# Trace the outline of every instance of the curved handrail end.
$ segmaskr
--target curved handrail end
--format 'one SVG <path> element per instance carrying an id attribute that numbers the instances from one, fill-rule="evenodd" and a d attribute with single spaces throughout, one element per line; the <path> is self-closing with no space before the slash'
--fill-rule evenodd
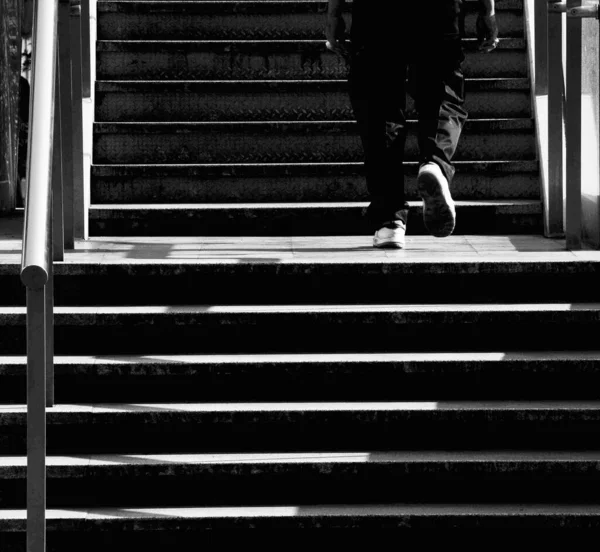
<path id="1" fill-rule="evenodd" d="M 29 265 L 21 269 L 21 282 L 29 289 L 35 290 L 43 288 L 47 284 L 49 277 L 48 272 L 40 266 L 36 265 Z"/>

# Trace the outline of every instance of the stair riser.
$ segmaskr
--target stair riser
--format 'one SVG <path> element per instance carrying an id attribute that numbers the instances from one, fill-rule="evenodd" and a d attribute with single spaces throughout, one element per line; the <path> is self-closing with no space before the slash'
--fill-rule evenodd
<path id="1" fill-rule="evenodd" d="M 519 372 L 498 375 L 490 372 L 470 373 L 457 369 L 454 373 L 430 374 L 420 372 L 413 374 L 376 366 L 369 368 L 353 367 L 352 371 L 325 367 L 319 370 L 245 367 L 229 367 L 200 370 L 193 376 L 177 374 L 165 376 L 158 369 L 152 377 L 135 374 L 121 377 L 83 373 L 78 376 L 55 376 L 55 395 L 57 403 L 95 403 L 210 402 L 331 401 L 365 401 L 418 400 L 428 401 L 451 400 L 593 400 L 599 399 L 600 375 L 596 373 L 576 373 L 577 365 L 568 366 L 574 374 L 565 369 L 562 373 L 543 374 L 525 367 Z M 0 404 L 24 404 L 26 400 L 26 376 L 0 376 Z M 502 364 L 497 370 L 505 369 Z"/>
<path id="2" fill-rule="evenodd" d="M 249 90 L 245 93 L 231 89 L 220 94 L 196 92 L 189 93 L 175 92 L 152 92 L 150 85 L 147 93 L 100 93 L 96 95 L 96 121 L 118 122 L 139 121 L 161 122 L 178 121 L 245 121 L 268 120 L 354 120 L 353 114 L 346 91 L 339 89 L 330 93 L 299 89 L 295 92 L 270 92 Z M 531 116 L 530 92 L 523 90 L 481 91 L 468 92 L 465 107 L 471 118 L 526 118 Z M 409 98 L 407 115 L 412 119 L 417 118 L 413 100 Z"/>
<path id="3" fill-rule="evenodd" d="M 175 132 L 167 127 L 161 134 L 147 134 L 107 133 L 97 134 L 94 146 L 94 163 L 139 163 L 275 163 L 353 162 L 362 161 L 363 149 L 359 137 L 352 131 L 332 126 L 329 130 L 322 128 L 293 130 L 273 129 L 270 133 L 254 132 L 249 128 L 237 132 L 226 128 L 202 131 Z M 536 159 L 535 136 L 528 130 L 519 131 L 481 132 L 467 130 L 463 133 L 454 160 L 519 160 Z M 412 131 L 407 140 L 405 154 L 407 160 L 418 160 L 418 146 L 416 137 Z"/>
<path id="4" fill-rule="evenodd" d="M 276 52 L 264 47 L 263 52 L 245 51 L 236 51 L 235 46 L 219 43 L 209 46 L 175 45 L 170 48 L 144 45 L 134 46 L 125 44 L 121 48 L 126 51 L 108 51 L 99 48 L 97 59 L 97 78 L 101 80 L 139 80 L 220 80 L 271 79 L 275 80 L 298 79 L 345 79 L 348 75 L 347 63 L 326 50 L 324 44 L 312 45 L 302 48 L 292 45 L 297 50 Z M 502 49 L 492 55 L 473 52 L 468 52 L 462 69 L 467 78 L 529 77 L 525 49 Z"/>
<path id="5" fill-rule="evenodd" d="M 172 211 L 96 209 L 90 212 L 90 236 L 161 236 L 267 236 L 372 235 L 374 231 L 365 219 L 363 207 L 332 207 L 328 208 L 295 208 L 267 209 L 257 208 L 206 210 L 176 210 Z M 490 207 L 458 208 L 455 235 L 472 234 L 500 235 L 513 234 L 538 234 L 543 230 L 539 204 L 536 209 L 523 211 Z M 410 235 L 429 235 L 424 226 L 421 211 L 415 209 L 410 212 L 408 226 Z M 370 251 L 372 243 L 367 241 L 365 245 Z"/>
<path id="6" fill-rule="evenodd" d="M 570 410 L 468 410 L 386 411 L 307 412 L 297 411 L 208 412 L 204 413 L 153 411 L 145 413 L 142 405 L 138 412 L 95 414 L 54 414 L 50 408 L 47 415 L 48 454 L 122 453 L 126 454 L 230 452 L 326 451 L 339 450 L 457 450 L 514 449 L 537 450 L 597 450 L 600 415 L 597 410 L 584 411 Z M 24 456 L 26 449 L 25 413 L 16 416 L 15 423 L 5 424 L 6 415 L 1 416 L 0 454 Z"/>
<path id="7" fill-rule="evenodd" d="M 387 264 L 383 258 L 374 264 L 344 263 L 345 250 L 327 252 L 333 263 L 338 256 L 340 263 L 319 267 L 311 263 L 302 263 L 302 246 L 297 246 L 298 265 L 277 265 L 277 257 L 260 259 L 247 265 L 233 264 L 225 260 L 222 264 L 174 264 L 153 266 L 136 263 L 132 265 L 105 265 L 102 271 L 95 271 L 93 265 L 79 270 L 75 267 L 58 268 L 55 278 L 55 304 L 69 306 L 126 304 L 130 305 L 243 304 L 316 304 L 332 302 L 338 304 L 365 303 L 414 303 L 416 296 L 421 304 L 463 303 L 566 302 L 600 301 L 600 294 L 594 285 L 598 278 L 597 271 L 582 266 L 580 275 L 554 267 L 554 273 L 546 272 L 543 262 L 525 270 L 513 265 L 501 272 L 492 266 L 481 267 L 468 246 L 464 250 L 474 262 L 465 268 L 451 262 L 437 272 L 426 262 L 410 270 L 396 264 Z M 25 306 L 25 291 L 15 268 L 15 275 L 0 277 L 0 306 Z M 206 248 L 206 258 L 223 256 L 222 250 Z M 445 244 L 441 242 L 439 248 L 430 251 L 431 259 L 443 251 Z M 365 248 L 371 248 L 371 236 L 365 236 Z M 390 253 L 390 263 L 394 263 L 394 253 Z M 154 290 L 152 297 L 148 297 L 148 289 Z"/>
<path id="8" fill-rule="evenodd" d="M 342 315 L 338 314 L 294 313 L 287 315 L 224 314 L 218 315 L 200 313 L 140 315 L 57 315 L 55 325 L 56 354 L 158 354 L 299 352 L 298 335 L 302 336 L 301 352 L 321 352 L 482 351 L 498 350 L 498 335 L 502 336 L 502 348 L 506 350 L 543 350 L 551 343 L 554 350 L 587 350 L 595 345 L 596 317 L 594 313 L 564 313 L 489 314 L 469 313 L 457 315 L 446 312 L 407 315 L 396 313 Z M 6 340 L 3 353 L 8 354 L 25 354 L 25 331 L 23 318 L 7 316 L 1 329 Z M 538 328 L 537 334 L 532 335 L 531 326 Z M 282 336 L 281 327 L 290 329 Z"/>
<path id="9" fill-rule="evenodd" d="M 369 199 L 363 175 L 351 176 L 290 176 L 254 178 L 248 177 L 229 177 L 225 176 L 208 179 L 191 174 L 187 176 L 93 177 L 91 187 L 91 201 L 96 204 L 125 203 L 141 204 L 148 203 L 228 203 L 277 202 L 365 202 Z M 472 172 L 458 167 L 452 186 L 452 194 L 455 200 L 500 199 L 538 199 L 540 194 L 539 179 L 537 173 L 525 172 L 506 173 Z M 408 200 L 418 200 L 415 171 L 407 170 L 405 188 Z"/>
<path id="10" fill-rule="evenodd" d="M 125 504 L 129 507 L 154 507 L 158 504 L 165 507 L 287 504 L 303 505 L 336 503 L 355 504 L 413 502 L 439 503 L 460 501 L 464 503 L 490 502 L 509 503 L 519 502 L 548 503 L 565 502 L 594 503 L 600 491 L 600 476 L 595 462 L 584 466 L 541 464 L 522 467 L 491 463 L 475 466 L 459 465 L 449 462 L 445 465 L 428 464 L 392 466 L 372 464 L 368 466 L 275 466 L 271 468 L 261 465 L 207 466 L 203 468 L 192 466 L 142 466 L 138 469 L 127 467 L 108 469 L 89 468 L 69 476 L 74 470 L 65 470 L 59 475 L 51 467 L 48 471 L 47 502 L 49 508 L 111 507 Z M 26 477 L 0 481 L 0 508 L 26 508 Z"/>
<path id="11" fill-rule="evenodd" d="M 105 552 L 107 539 L 111 541 L 111 552 L 126 552 L 139 549 L 151 551 L 174 550 L 181 552 L 196 552 L 200 547 L 226 549 L 238 549 L 250 546 L 263 547 L 273 545 L 273 530 L 281 530 L 278 534 L 294 540 L 294 544 L 309 547 L 335 546 L 362 547 L 367 550 L 376 542 L 388 542 L 389 537 L 408 539 L 418 537 L 420 546 L 438 547 L 441 538 L 446 545 L 464 546 L 465 542 L 478 542 L 481 549 L 485 549 L 490 537 L 509 548 L 523 535 L 522 530 L 542 530 L 544 541 L 564 542 L 565 536 L 564 529 L 600 530 L 600 516 L 584 514 L 546 515 L 455 515 L 451 514 L 414 516 L 409 515 L 362 517 L 350 514 L 332 519 L 328 514 L 318 514 L 309 518 L 291 515 L 285 517 L 208 519 L 198 522 L 185 519 L 134 521 L 118 518 L 101 521 L 87 520 L 83 522 L 48 522 L 47 552 Z M 3 552 L 22 552 L 26 546 L 24 521 L 17 524 L 20 532 L 0 533 L 0 541 L 3 545 Z M 568 543 L 579 542 L 583 548 L 588 541 L 579 533 L 568 537 Z M 472 529 L 488 530 L 475 534 Z"/>
<path id="12" fill-rule="evenodd" d="M 200 40 L 274 40 L 319 39 L 324 37 L 324 24 L 326 16 L 326 4 L 322 2 L 304 5 L 284 6 L 255 4 L 249 8 L 240 3 L 233 8 L 220 9 L 202 3 L 173 6 L 129 6 L 125 4 L 107 7 L 99 4 L 98 23 L 98 39 L 103 40 L 173 40 L 194 38 Z M 523 10 L 506 10 L 498 9 L 497 18 L 503 37 L 524 37 Z M 475 13 L 469 13 L 466 18 L 465 29 L 468 37 L 475 37 Z"/>

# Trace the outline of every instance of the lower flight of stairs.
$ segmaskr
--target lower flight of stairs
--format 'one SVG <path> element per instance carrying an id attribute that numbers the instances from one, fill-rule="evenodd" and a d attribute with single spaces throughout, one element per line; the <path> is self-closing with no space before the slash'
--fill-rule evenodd
<path id="1" fill-rule="evenodd" d="M 284 530 L 303 543 L 379 538 L 380 530 L 414 530 L 426 540 L 450 530 L 485 529 L 509 540 L 521 529 L 599 529 L 600 453 L 597 437 L 600 426 L 600 353 L 595 349 L 600 307 L 596 285 L 600 262 L 557 251 L 502 255 L 502 245 L 490 256 L 436 260 L 432 238 L 413 238 L 411 249 L 424 251 L 421 261 L 367 249 L 369 238 L 322 238 L 184 238 L 164 239 L 106 238 L 96 243 L 97 258 L 82 249 L 57 270 L 56 406 L 48 410 L 48 551 L 124 549 L 133 546 L 195 550 L 199 546 L 272 543 L 273 530 Z M 2 552 L 23 550 L 25 523 L 25 421 L 24 311 L 20 295 L 4 295 L 0 315 L 3 356 L 0 361 L 0 540 Z M 17 263 L 2 266 L 1 289 L 9 291 L 19 283 Z M 530 237 L 510 238 L 524 250 Z"/>

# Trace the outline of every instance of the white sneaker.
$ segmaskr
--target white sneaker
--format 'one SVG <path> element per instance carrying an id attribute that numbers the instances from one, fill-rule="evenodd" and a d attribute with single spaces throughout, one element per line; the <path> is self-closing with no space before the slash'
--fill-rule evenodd
<path id="1" fill-rule="evenodd" d="M 455 227 L 456 216 L 455 205 L 450 193 L 448 182 L 441 169 L 435 162 L 429 162 L 420 167 L 417 181 L 419 194 L 423 200 L 423 218 L 425 226 L 430 233 L 436 237 L 446 237 L 451 235 Z"/>
<path id="2" fill-rule="evenodd" d="M 375 233 L 373 241 L 373 246 L 377 248 L 389 248 L 402 249 L 405 245 L 405 239 L 406 225 L 401 219 L 396 221 L 391 221 L 385 224 Z"/>

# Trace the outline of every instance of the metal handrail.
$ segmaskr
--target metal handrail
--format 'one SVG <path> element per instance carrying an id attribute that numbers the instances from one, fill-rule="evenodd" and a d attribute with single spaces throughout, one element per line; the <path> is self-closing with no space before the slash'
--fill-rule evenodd
<path id="1" fill-rule="evenodd" d="M 54 405 L 54 333 L 53 318 L 54 304 L 53 261 L 63 261 L 65 248 L 73 248 L 73 185 L 83 186 L 82 170 L 83 134 L 81 114 L 84 80 L 82 72 L 89 60 L 82 61 L 82 41 L 89 40 L 89 19 L 81 23 L 81 0 L 36 0 L 34 10 L 34 25 L 32 50 L 32 75 L 30 103 L 30 125 L 27 170 L 27 184 L 21 274 L 21 280 L 26 287 L 27 305 L 27 552 L 45 552 L 46 480 L 46 408 Z M 90 0 L 83 0 L 88 7 Z"/>
<path id="2" fill-rule="evenodd" d="M 545 211 L 555 228 L 563 223 L 563 213 L 567 249 L 573 250 L 581 248 L 583 244 L 582 173 L 581 152 L 582 140 L 581 136 L 582 126 L 582 25 L 581 18 L 600 18 L 599 4 L 583 4 L 582 0 L 547 0 L 547 43 L 540 46 L 546 48 L 548 60 L 548 173 L 550 194 L 545 200 Z M 565 77 L 563 65 L 563 54 L 568 62 L 568 70 Z M 563 47 L 563 36 L 566 31 L 566 52 Z M 563 207 L 563 195 L 567 197 Z M 566 16 L 566 29 L 563 23 Z"/>
<path id="3" fill-rule="evenodd" d="M 53 402 L 53 397 L 49 395 L 47 375 L 48 300 L 49 292 L 47 285 L 51 280 L 52 268 L 50 248 L 52 228 L 52 183 L 55 112 L 56 64 L 58 35 L 58 0 L 46 0 L 36 2 L 34 14 L 31 97 L 30 102 L 30 125 L 27 170 L 27 188 L 21 274 L 21 279 L 27 290 L 27 552 L 45 552 L 46 498 L 46 405 Z"/>

